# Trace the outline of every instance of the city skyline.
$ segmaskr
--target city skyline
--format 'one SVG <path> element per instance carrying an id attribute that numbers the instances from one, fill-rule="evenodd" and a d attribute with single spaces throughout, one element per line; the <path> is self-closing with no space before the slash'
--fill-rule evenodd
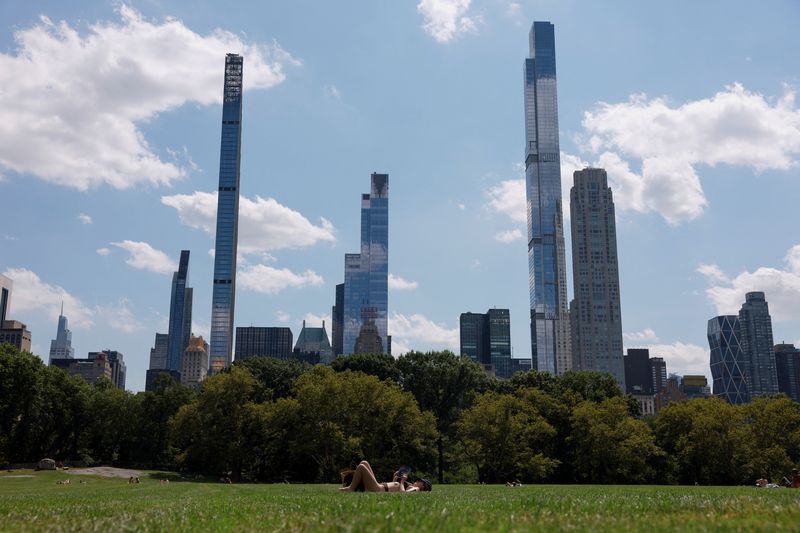
<path id="1" fill-rule="evenodd" d="M 243 13 L 187 8 L 168 2 L 159 7 L 76 4 L 68 6 L 1 5 L 4 75 L 51 71 L 62 83 L 46 92 L 48 81 L 29 76 L 21 107 L 3 106 L 25 148 L 6 138 L 0 158 L 0 194 L 14 199 L 0 217 L 0 270 L 16 281 L 10 318 L 26 323 L 33 336 L 34 351 L 45 357 L 63 298 L 77 354 L 110 345 L 125 353 L 130 387 L 141 388 L 154 331 L 167 332 L 166 292 L 181 249 L 191 249 L 195 300 L 193 332 L 208 338 L 214 241 L 222 71 L 225 52 L 242 52 L 248 64 L 241 170 L 247 184 L 242 195 L 236 325 L 289 326 L 297 332 L 304 317 L 313 325 L 329 324 L 334 288 L 342 275 L 341 258 L 360 238 L 354 200 L 372 168 L 393 175 L 389 325 L 395 355 L 408 348 L 458 350 L 458 313 L 465 309 L 510 308 L 513 357 L 526 357 L 530 351 L 525 264 L 520 252 L 525 214 L 520 147 L 524 126 L 520 110 L 520 64 L 532 20 L 550 20 L 557 29 L 561 178 L 588 163 L 606 168 L 616 201 L 624 347 L 650 347 L 651 355 L 664 357 L 671 372 L 708 375 L 707 318 L 737 312 L 747 290 L 763 290 L 770 304 L 775 342 L 798 342 L 800 313 L 792 281 L 798 277 L 796 237 L 782 230 L 796 193 L 795 103 L 786 98 L 798 83 L 797 67 L 779 58 L 798 7 L 782 2 L 753 15 L 743 4 L 725 5 L 726 18 L 713 18 L 714 5 L 684 5 L 689 11 L 627 5 L 607 13 L 595 6 L 521 5 L 516 15 L 476 1 L 461 16 L 477 21 L 473 30 L 436 30 L 414 5 L 381 6 L 364 13 L 325 5 L 318 16 L 333 24 L 299 23 L 304 6 L 262 7 Z M 39 148 L 38 108 L 65 117 L 83 116 L 74 79 L 86 63 L 103 76 L 81 75 L 96 95 L 115 95 L 92 103 L 123 126 L 99 128 L 111 142 L 120 130 L 132 133 L 102 160 L 85 157 L 78 146 L 53 143 Z M 56 36 L 61 19 L 82 40 L 92 35 L 95 21 L 107 29 L 99 43 L 140 67 L 147 95 L 122 70 L 100 68 Z M 661 113 L 697 152 L 692 159 L 665 159 L 686 149 L 655 131 L 638 130 L 639 119 Z M 168 46 L 137 47 L 125 38 L 158 39 L 178 27 L 214 52 L 207 56 L 179 39 Z M 64 67 L 22 51 L 47 38 Z M 96 138 L 79 120 L 64 138 Z M 739 121 L 714 131 L 711 113 Z M 675 24 L 687 38 L 664 51 Z M 331 33 L 337 22 L 350 24 L 352 37 Z M 672 174 L 656 192 L 650 177 Z M 632 144 L 637 137 L 652 141 L 646 148 Z M 735 106 L 756 113 L 732 116 Z M 42 166 L 57 155 L 62 165 Z M 165 52 L 143 58 L 143 49 Z M 569 249 L 569 217 L 563 223 Z M 215 27 L 231 32 L 214 38 Z M 740 215 L 746 197 L 749 216 Z"/>

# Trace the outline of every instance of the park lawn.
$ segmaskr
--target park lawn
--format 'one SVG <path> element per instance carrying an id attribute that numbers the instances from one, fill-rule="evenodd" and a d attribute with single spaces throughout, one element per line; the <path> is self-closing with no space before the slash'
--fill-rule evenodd
<path id="1" fill-rule="evenodd" d="M 477 531 L 573 530 L 584 531 L 743 530 L 800 531 L 800 490 L 735 487 L 535 485 L 519 487 L 465 485 L 435 486 L 433 493 L 407 494 L 340 494 L 333 485 L 289 485 L 176 482 L 164 485 L 145 474 L 140 485 L 129 485 L 126 479 L 71 475 L 60 472 L 17 471 L 0 474 L 0 531 L 285 531 L 392 531 L 396 530 Z M 56 480 L 71 478 L 72 485 L 55 485 Z"/>

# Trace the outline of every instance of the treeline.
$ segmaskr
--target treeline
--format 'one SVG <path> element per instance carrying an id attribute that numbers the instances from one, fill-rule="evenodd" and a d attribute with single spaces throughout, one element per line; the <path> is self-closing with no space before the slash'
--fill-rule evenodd
<path id="1" fill-rule="evenodd" d="M 749 484 L 763 476 L 778 480 L 800 464 L 800 406 L 784 396 L 758 399 L 747 405 L 732 406 L 717 398 L 692 400 L 671 405 L 657 416 L 641 420 L 633 397 L 623 395 L 610 375 L 591 372 L 571 372 L 559 377 L 530 370 L 503 381 L 487 377 L 478 365 L 447 352 L 410 353 L 397 359 L 384 355 L 358 355 L 336 359 L 330 367 L 266 358 L 250 359 L 206 380 L 199 391 L 178 385 L 165 377 L 158 391 L 134 394 L 114 388 L 105 380 L 91 386 L 57 368 L 46 367 L 39 358 L 5 345 L 0 346 L 0 464 L 34 462 L 46 456 L 57 460 L 164 468 L 211 475 L 231 472 L 234 477 L 258 481 L 335 482 L 342 467 L 367 457 L 379 475 L 390 474 L 398 465 L 407 464 L 441 482 L 501 482 Z"/>

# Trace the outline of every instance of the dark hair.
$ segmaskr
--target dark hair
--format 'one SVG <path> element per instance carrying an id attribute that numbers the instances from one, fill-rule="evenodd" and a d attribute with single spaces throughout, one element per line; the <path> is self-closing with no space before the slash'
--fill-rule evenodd
<path id="1" fill-rule="evenodd" d="M 427 479 L 423 478 L 419 478 L 421 479 L 417 480 L 422 482 L 424 487 L 424 491 L 432 491 L 432 486 L 431 482 Z"/>

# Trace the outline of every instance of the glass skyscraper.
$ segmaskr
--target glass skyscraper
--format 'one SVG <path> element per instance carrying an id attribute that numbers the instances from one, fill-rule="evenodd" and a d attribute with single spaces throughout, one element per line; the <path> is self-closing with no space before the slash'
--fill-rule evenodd
<path id="1" fill-rule="evenodd" d="M 778 394 L 778 385 L 773 345 L 773 337 L 771 319 L 764 292 L 746 292 L 746 300 L 739 312 L 740 338 L 742 351 L 747 362 L 747 366 L 745 376 L 751 396 Z"/>
<path id="2" fill-rule="evenodd" d="M 235 299 L 236 264 L 237 255 L 241 138 L 243 56 L 236 54 L 226 54 L 225 71 L 218 198 L 216 235 L 210 337 L 210 356 L 209 369 L 215 370 L 230 365 L 232 358 Z"/>
<path id="3" fill-rule="evenodd" d="M 58 326 L 56 339 L 51 340 L 49 356 L 50 362 L 54 359 L 74 358 L 74 349 L 71 344 L 71 332 L 68 328 L 68 320 L 63 314 L 63 304 L 62 302 L 61 312 L 58 321 Z"/>
<path id="4" fill-rule="evenodd" d="M 182 366 L 181 360 L 184 352 L 188 345 L 191 333 L 193 289 L 188 286 L 189 263 L 190 251 L 182 249 L 181 253 L 178 271 L 173 273 L 168 330 L 167 369 L 179 372 Z"/>
<path id="5" fill-rule="evenodd" d="M 574 296 L 570 310 L 572 341 L 573 364 L 576 370 L 607 372 L 614 376 L 622 390 L 626 390 L 621 321 L 620 292 L 615 213 L 612 190 L 608 187 L 606 171 L 598 168 L 588 168 L 574 172 L 574 184 L 570 192 L 570 201 Z"/>
<path id="6" fill-rule="evenodd" d="M 572 368 L 570 325 L 568 316 L 565 253 L 561 200 L 560 156 L 558 123 L 554 27 L 550 22 L 533 22 L 529 37 L 530 55 L 524 62 L 524 89 L 526 145 L 525 152 L 531 333 L 532 366 L 539 370 L 559 374 Z"/>
<path id="7" fill-rule="evenodd" d="M 380 347 L 382 352 L 389 352 L 390 348 L 387 335 L 388 293 L 388 175 L 373 173 L 371 177 L 371 193 L 362 195 L 361 210 L 361 251 L 357 254 L 345 254 L 344 309 L 342 327 L 342 354 L 347 355 L 354 353 L 356 342 L 364 328 L 364 336 L 378 336 L 367 343 L 372 349 Z"/>
<path id="8" fill-rule="evenodd" d="M 513 374 L 512 367 L 510 333 L 510 314 L 508 309 L 495 309 L 488 309 L 486 314 L 468 312 L 460 314 L 460 335 L 461 355 L 469 357 L 486 368 L 490 364 L 496 377 L 509 378 Z"/>
<path id="9" fill-rule="evenodd" d="M 725 315 L 712 318 L 708 321 L 707 334 L 710 350 L 710 365 L 713 381 L 713 395 L 721 397 L 732 404 L 742 404 L 750 401 L 750 394 L 745 376 L 747 365 L 740 341 L 741 335 L 739 317 L 732 315 Z"/>

